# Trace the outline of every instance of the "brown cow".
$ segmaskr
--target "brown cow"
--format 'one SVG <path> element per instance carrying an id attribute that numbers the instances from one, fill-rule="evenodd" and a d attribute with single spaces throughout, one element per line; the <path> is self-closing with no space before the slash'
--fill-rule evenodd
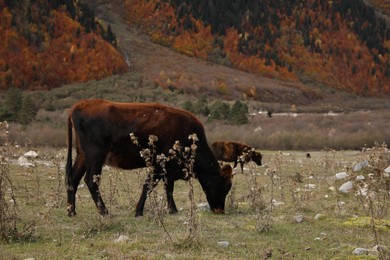
<path id="1" fill-rule="evenodd" d="M 239 161 L 241 168 L 242 173 L 243 171 L 243 167 L 244 163 L 246 163 L 250 161 L 254 161 L 257 165 L 262 166 L 262 157 L 261 153 L 257 152 L 252 148 L 245 144 L 236 142 L 222 141 L 217 141 L 212 143 L 211 147 L 215 156 L 219 160 L 227 162 L 234 162 L 233 168 L 235 168 Z"/>
<path id="2" fill-rule="evenodd" d="M 208 145 L 203 126 L 197 118 L 189 112 L 158 104 L 134 103 L 116 103 L 98 99 L 78 101 L 70 110 L 68 118 L 68 153 L 66 169 L 67 204 L 68 215 L 72 216 L 76 214 L 75 208 L 76 204 L 75 197 L 80 180 L 85 175 L 84 179 L 100 214 L 105 215 L 109 213 L 99 193 L 99 183 L 103 165 L 106 164 L 125 169 L 145 168 L 146 164 L 140 155 L 141 147 L 147 148 L 149 136 L 154 135 L 159 138 L 156 144 L 156 154 L 168 154 L 175 142 L 179 141 L 182 146 L 191 146 L 189 135 L 195 133 L 198 139 L 194 167 L 194 172 L 204 191 L 208 202 L 213 212 L 218 213 L 224 213 L 225 198 L 231 187 L 231 167 L 224 167 L 222 172 L 220 166 Z M 146 179 L 141 196 L 136 207 L 136 216 L 142 215 L 145 203 L 150 186 L 151 179 L 158 180 L 164 177 L 167 196 L 167 202 L 170 213 L 178 212 L 173 198 L 174 180 L 184 179 L 183 165 L 172 159 L 166 163 L 166 177 L 163 176 L 161 166 L 155 164 L 153 176 Z M 72 167 L 72 128 L 74 128 L 77 154 Z M 138 145 L 134 144 L 129 137 L 130 132 L 138 138 Z"/>

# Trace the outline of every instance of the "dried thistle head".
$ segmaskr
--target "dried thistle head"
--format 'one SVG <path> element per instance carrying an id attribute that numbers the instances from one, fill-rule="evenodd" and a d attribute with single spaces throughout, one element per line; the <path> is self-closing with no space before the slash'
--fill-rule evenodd
<path id="1" fill-rule="evenodd" d="M 175 142 L 173 146 L 173 150 L 176 151 L 180 151 L 181 150 L 181 146 L 179 141 L 178 140 L 176 141 Z"/>
<path id="2" fill-rule="evenodd" d="M 138 138 L 133 134 L 135 133 L 131 133 L 129 134 L 131 141 L 134 143 L 132 144 L 138 145 Z"/>
<path id="3" fill-rule="evenodd" d="M 193 141 L 194 142 L 199 141 L 198 137 L 197 137 L 196 133 L 192 133 L 194 134 L 189 135 L 188 139 Z"/>
<path id="4" fill-rule="evenodd" d="M 149 140 L 148 144 L 152 146 L 158 141 L 158 137 L 154 135 L 149 135 Z"/>

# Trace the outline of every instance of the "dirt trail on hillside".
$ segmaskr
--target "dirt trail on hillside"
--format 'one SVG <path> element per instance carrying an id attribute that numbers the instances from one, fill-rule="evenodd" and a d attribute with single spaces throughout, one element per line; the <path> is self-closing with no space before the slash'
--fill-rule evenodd
<path id="1" fill-rule="evenodd" d="M 247 73 L 230 68 L 214 64 L 203 60 L 182 55 L 170 49 L 152 42 L 149 37 L 133 26 L 129 26 L 123 18 L 123 10 L 120 0 L 108 1 L 100 0 L 102 1 L 87 1 L 90 7 L 94 9 L 96 15 L 99 19 L 103 20 L 106 25 L 110 24 L 112 29 L 117 37 L 120 49 L 128 59 L 131 70 L 141 74 L 146 78 L 154 80 L 160 77 L 160 82 L 168 79 L 176 83 L 187 92 L 197 94 L 200 92 L 212 95 L 218 95 L 222 98 L 229 99 L 235 99 L 253 95 L 256 100 L 267 102 L 288 103 L 309 103 L 314 96 L 308 96 L 307 87 L 298 82 L 288 82 L 272 79 L 265 78 L 257 75 Z"/>

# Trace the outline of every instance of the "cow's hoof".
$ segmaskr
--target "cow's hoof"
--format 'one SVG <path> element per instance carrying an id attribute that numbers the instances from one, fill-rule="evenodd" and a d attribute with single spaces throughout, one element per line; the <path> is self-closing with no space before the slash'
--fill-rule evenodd
<path id="1" fill-rule="evenodd" d="M 67 208 L 68 216 L 71 217 L 75 216 L 76 215 L 75 208 L 70 204 L 68 204 Z"/>
<path id="2" fill-rule="evenodd" d="M 169 212 L 169 214 L 174 214 L 178 212 L 178 210 L 176 209 L 170 209 Z"/>
<path id="3" fill-rule="evenodd" d="M 107 209 L 101 209 L 100 211 L 99 209 L 99 214 L 103 216 L 107 216 L 109 213 Z"/>
<path id="4" fill-rule="evenodd" d="M 139 217 L 143 216 L 143 213 L 141 212 L 136 212 L 135 217 Z"/>

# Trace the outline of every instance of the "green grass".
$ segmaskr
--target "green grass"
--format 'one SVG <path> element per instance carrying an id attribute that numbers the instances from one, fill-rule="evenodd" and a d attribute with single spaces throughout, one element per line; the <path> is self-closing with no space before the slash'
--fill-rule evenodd
<path id="1" fill-rule="evenodd" d="M 265 167 L 260 167 L 250 164 L 244 174 L 239 173 L 234 176 L 234 196 L 231 207 L 228 203 L 225 215 L 216 215 L 210 212 L 198 211 L 196 215 L 198 230 L 195 241 L 191 244 L 186 242 L 189 203 L 188 196 L 188 183 L 184 181 L 176 181 L 174 196 L 180 213 L 172 215 L 163 214 L 163 223 L 173 242 L 168 237 L 161 224 L 155 220 L 155 213 L 151 209 L 151 201 L 147 201 L 144 217 L 134 218 L 135 207 L 146 173 L 145 169 L 130 171 L 109 168 L 103 169 L 102 188 L 103 197 L 110 212 L 109 218 L 99 216 L 86 187 L 80 187 L 77 198 L 77 215 L 73 218 L 67 217 L 65 201 L 66 197 L 63 182 L 65 170 L 39 164 L 36 168 L 28 169 L 12 164 L 9 174 L 13 183 L 18 205 L 18 230 L 23 231 L 23 224 L 34 223 L 35 231 L 31 237 L 9 243 L 1 242 L 0 259 L 22 259 L 32 257 L 36 259 L 264 259 L 267 253 L 272 255 L 272 259 L 360 259 L 352 254 L 353 248 L 362 247 L 371 249 L 375 244 L 370 222 L 356 225 L 349 224 L 356 215 L 366 220 L 371 219 L 363 203 L 352 194 L 345 195 L 328 189 L 332 186 L 338 188 L 342 181 L 335 181 L 333 175 L 351 166 L 357 161 L 368 158 L 369 154 L 365 153 L 344 151 L 314 152 L 311 159 L 306 159 L 303 152 L 280 152 L 265 151 L 264 156 Z M 249 198 L 255 182 L 262 191 L 256 194 L 265 207 L 269 209 L 271 198 L 286 203 L 269 210 L 253 210 Z M 38 151 L 42 157 L 64 163 L 64 150 L 47 149 Z M 390 228 L 378 228 L 379 239 L 385 245 L 389 246 L 390 236 Z M 197 204 L 206 200 L 198 182 L 195 181 L 195 198 Z M 157 189 L 157 196 L 166 199 L 161 183 Z M 298 214 L 304 215 L 303 223 L 298 223 L 292 218 Z M 124 242 L 114 242 L 121 235 L 127 236 L 128 240 Z M 222 247 L 216 244 L 220 241 L 229 241 L 229 247 Z M 273 180 L 265 174 L 273 169 L 276 176 Z M 298 173 L 302 176 L 302 183 L 294 181 L 294 177 Z M 309 184 L 315 184 L 317 188 L 311 189 L 304 188 Z M 313 218 L 319 213 L 325 216 L 318 220 Z M 389 212 L 382 220 L 389 222 Z M 377 259 L 374 254 L 363 259 Z M 262 232 L 264 226 L 268 227 L 267 231 Z M 340 206 L 342 200 L 345 204 Z"/>

